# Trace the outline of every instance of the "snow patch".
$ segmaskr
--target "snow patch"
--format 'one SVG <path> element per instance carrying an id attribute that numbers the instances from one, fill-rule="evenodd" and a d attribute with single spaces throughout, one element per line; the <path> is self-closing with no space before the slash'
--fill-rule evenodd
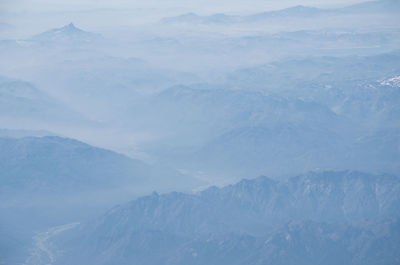
<path id="1" fill-rule="evenodd" d="M 386 86 L 396 87 L 400 87 L 400 76 L 396 76 L 391 78 L 380 82 L 381 85 Z"/>

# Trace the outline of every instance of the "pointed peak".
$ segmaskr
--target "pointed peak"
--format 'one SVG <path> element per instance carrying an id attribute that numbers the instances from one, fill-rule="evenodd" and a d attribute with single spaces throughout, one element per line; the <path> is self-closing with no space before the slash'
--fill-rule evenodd
<path id="1" fill-rule="evenodd" d="M 34 36 L 33 39 L 37 40 L 46 41 L 70 41 L 72 40 L 77 41 L 82 41 L 86 42 L 94 39 L 99 37 L 99 36 L 93 33 L 85 31 L 75 26 L 76 25 L 72 22 L 69 23 L 59 28 L 55 28 Z"/>
<path id="2" fill-rule="evenodd" d="M 75 23 L 70 22 L 72 23 L 70 23 L 67 25 L 66 25 L 63 27 L 61 28 L 72 30 L 78 30 L 78 28 L 73 24 Z"/>

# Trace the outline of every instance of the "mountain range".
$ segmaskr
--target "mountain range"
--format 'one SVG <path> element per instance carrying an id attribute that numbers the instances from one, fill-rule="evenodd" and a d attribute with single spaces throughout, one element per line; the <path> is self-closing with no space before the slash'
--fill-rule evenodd
<path id="1" fill-rule="evenodd" d="M 170 0 L 150 8 L 108 8 L 94 8 L 76 3 L 68 11 L 54 12 L 59 7 L 12 5 L 16 12 L 0 12 L 6 23 L 0 23 L 0 213 L 0 265 L 157 265 L 289 264 L 298 265 L 320 264 L 383 265 L 400 264 L 400 31 L 399 23 L 400 1 L 382 0 L 329 9 L 305 6 L 294 6 L 283 10 L 265 11 L 277 3 L 225 1 L 207 6 L 189 3 L 177 8 Z M 184 9 L 191 13 L 159 20 L 161 16 L 180 14 Z M 72 23 L 62 26 L 66 19 L 80 21 L 79 26 Z M 33 32 L 44 27 L 50 29 L 33 36 Z"/>
<path id="2" fill-rule="evenodd" d="M 223 24 L 246 23 L 257 23 L 274 19 L 311 18 L 321 16 L 334 16 L 346 14 L 368 14 L 381 13 L 396 14 L 400 9 L 400 3 L 396 0 L 381 0 L 377 1 L 372 1 L 348 6 L 343 8 L 329 9 L 324 9 L 299 5 L 281 10 L 264 12 L 243 16 L 229 15 L 221 13 L 205 16 L 200 16 L 194 13 L 189 13 L 173 17 L 164 18 L 160 21 L 163 23 L 190 23 L 213 24 Z"/>
<path id="3" fill-rule="evenodd" d="M 69 264 L 79 261 L 88 264 L 130 264 L 135 261 L 144 264 L 307 264 L 313 263 L 334 264 L 395 264 L 400 257 L 396 249 L 398 243 L 400 230 L 400 181 L 398 177 L 385 175 L 371 175 L 358 172 L 330 172 L 310 173 L 280 181 L 276 181 L 265 177 L 249 180 L 243 180 L 236 184 L 221 188 L 213 187 L 196 194 L 173 193 L 162 195 L 154 194 L 111 209 L 103 216 L 78 226 L 52 239 L 51 242 L 63 253 L 57 257 L 55 264 Z"/>
<path id="4" fill-rule="evenodd" d="M 185 176 L 178 172 L 165 166 L 151 165 L 108 150 L 91 146 L 77 140 L 55 136 L 29 137 L 13 133 L 8 129 L 8 133 L 17 138 L 0 137 L 0 231 L 1 237 L 0 246 L 0 260 L 7 257 L 5 263 L 20 264 L 22 259 L 28 254 L 35 231 L 41 230 L 47 227 L 88 218 L 99 213 L 116 204 L 153 191 L 189 190 L 203 184 L 202 182 Z"/>
<path id="5" fill-rule="evenodd" d="M 400 91 L 396 85 L 396 79 L 400 71 L 398 51 L 372 56 L 317 57 L 287 60 L 246 68 L 229 73 L 217 83 L 203 83 L 186 86 L 172 86 L 132 106 L 128 113 L 143 113 L 137 116 L 130 115 L 126 118 L 136 127 L 150 131 L 167 132 L 155 141 L 141 145 L 141 149 L 178 168 L 205 175 L 210 174 L 213 181 L 217 178 L 240 179 L 245 175 L 254 177 L 265 174 L 274 176 L 292 174 L 319 169 L 348 169 L 379 173 L 388 173 L 397 174 L 399 170 L 399 113 Z"/>

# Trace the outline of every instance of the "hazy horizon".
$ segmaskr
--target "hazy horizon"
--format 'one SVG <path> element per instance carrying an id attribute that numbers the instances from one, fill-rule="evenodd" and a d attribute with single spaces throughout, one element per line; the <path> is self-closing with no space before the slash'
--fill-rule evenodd
<path id="1" fill-rule="evenodd" d="M 337 8 L 370 1 L 355 0 L 351 1 L 337 0 L 318 1 L 312 0 L 289 0 L 276 2 L 256 0 L 244 4 L 240 1 L 235 2 L 229 1 L 198 1 L 194 4 L 186 1 L 167 1 L 160 4 L 156 1 L 149 1 L 145 3 L 138 1 L 92 1 L 88 0 L 84 1 L 57 1 L 57 3 L 45 0 L 25 1 L 13 1 L 5 0 L 0 5 L 0 22 L 9 26 L 9 30 L 0 34 L 6 34 L 11 38 L 26 38 L 30 36 L 49 29 L 63 26 L 72 22 L 85 29 L 92 31 L 109 31 L 127 28 L 149 23 L 154 23 L 163 18 L 192 12 L 201 15 L 211 15 L 217 13 L 222 13 L 234 15 L 244 15 L 261 12 L 278 10 L 292 7 L 300 5 L 312 7 L 325 8 Z"/>
<path id="2" fill-rule="evenodd" d="M 152 1 L 55 1 L 46 0 L 18 1 L 5 0 L 0 6 L 0 265 L 127 265 L 304 265 L 315 264 L 338 265 L 395 265 L 400 259 L 400 73 L 400 0 L 365 1 L 289 1 L 217 1 L 205 0 L 194 2 L 180 0 Z"/>

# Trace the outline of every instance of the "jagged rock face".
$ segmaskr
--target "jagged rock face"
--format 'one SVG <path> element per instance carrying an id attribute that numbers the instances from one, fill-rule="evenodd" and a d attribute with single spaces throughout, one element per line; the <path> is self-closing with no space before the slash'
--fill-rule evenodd
<path id="1" fill-rule="evenodd" d="M 311 175 L 294 178 L 284 182 L 277 182 L 267 178 L 261 178 L 254 180 L 245 180 L 233 185 L 220 189 L 214 188 L 208 189 L 196 195 L 190 195 L 175 193 L 160 196 L 156 194 L 148 197 L 144 197 L 127 205 L 115 208 L 103 218 L 102 222 L 107 223 L 109 218 L 113 219 L 120 215 L 127 221 L 126 225 L 135 229 L 158 229 L 180 234 L 225 233 L 240 231 L 256 235 L 260 233 L 257 227 L 275 227 L 292 220 L 310 220 L 326 222 L 356 222 L 361 220 L 396 216 L 400 215 L 400 208 L 395 205 L 400 199 L 400 182 L 396 177 L 383 176 L 377 179 L 370 175 L 346 172 L 347 173 L 327 173 L 319 175 Z"/>
<path id="2" fill-rule="evenodd" d="M 398 241 L 400 209 L 400 181 L 397 177 L 368 175 L 357 172 L 327 172 L 309 174 L 282 181 L 276 181 L 263 177 L 252 180 L 245 180 L 233 185 L 222 188 L 211 188 L 194 195 L 175 193 L 164 195 L 153 194 L 124 205 L 114 208 L 102 217 L 80 227 L 57 239 L 57 244 L 67 248 L 72 246 L 68 255 L 58 261 L 62 264 L 65 260 L 72 263 L 74 255 L 88 264 L 125 264 L 139 260 L 141 264 L 214 264 L 306 264 L 317 261 L 324 264 L 337 264 L 341 262 L 348 264 L 360 264 L 377 260 L 379 253 L 386 253 L 387 260 L 399 258 L 393 251 L 393 245 Z M 388 239 L 387 248 L 382 249 L 377 246 L 384 237 Z"/>

